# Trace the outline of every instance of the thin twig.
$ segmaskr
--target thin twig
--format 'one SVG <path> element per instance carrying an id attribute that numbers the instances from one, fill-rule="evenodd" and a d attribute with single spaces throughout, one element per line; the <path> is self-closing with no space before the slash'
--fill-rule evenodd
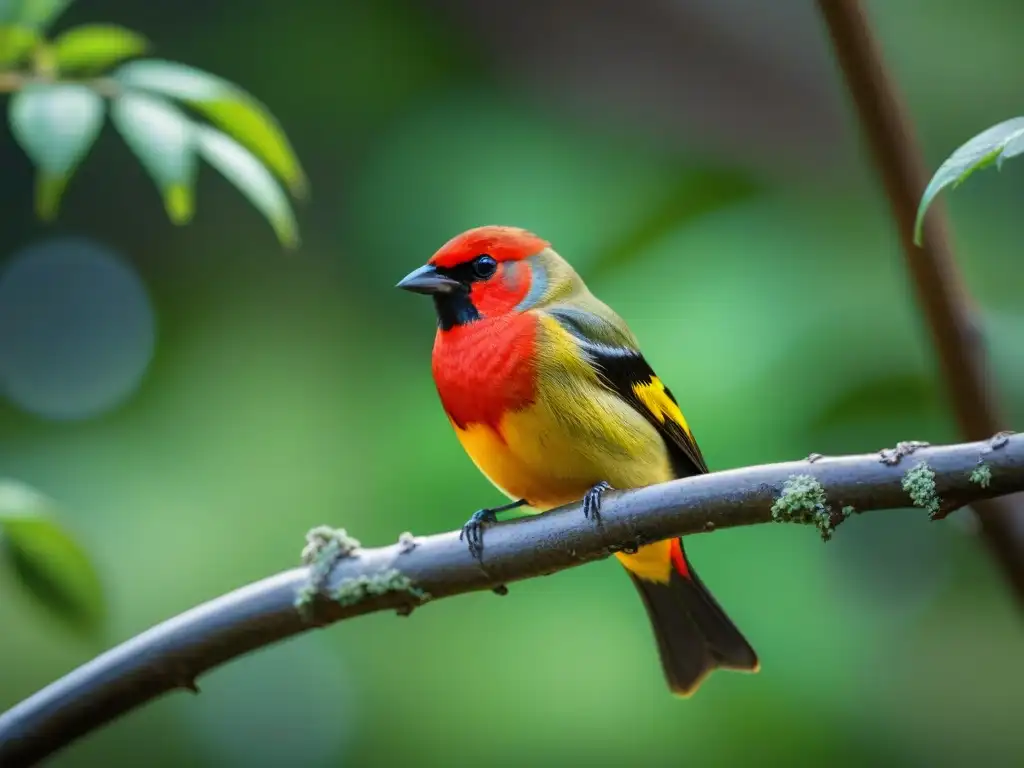
<path id="1" fill-rule="evenodd" d="M 924 246 L 918 249 L 912 240 L 918 203 L 928 181 L 922 154 L 914 137 L 913 128 L 885 66 L 861 3 L 856 0 L 817 0 L 842 71 L 852 97 L 863 133 L 882 178 L 908 269 L 929 328 L 961 436 L 973 441 L 1005 428 L 991 380 L 983 336 L 975 324 L 974 311 L 953 255 L 943 207 L 934 205 L 924 221 Z M 1024 603 L 1024 499 L 1015 496 L 973 505 L 985 539 L 1020 602 Z"/>
<path id="2" fill-rule="evenodd" d="M 81 85 L 91 88 L 99 94 L 108 98 L 114 98 L 124 90 L 115 80 L 105 77 L 80 79 L 68 78 L 57 79 L 27 72 L 17 71 L 0 71 L 0 94 L 16 92 L 33 85 L 45 85 L 66 84 Z"/>
<path id="3" fill-rule="evenodd" d="M 505 584 L 574 567 L 647 542 L 732 527 L 782 521 L 811 522 L 827 536 L 852 513 L 917 505 L 939 517 L 963 504 L 1024 489 L 1024 436 L 999 436 L 990 441 L 931 448 L 911 441 L 879 454 L 839 457 L 812 456 L 808 460 L 724 471 L 629 491 L 608 493 L 603 503 L 599 525 L 585 519 L 578 504 L 487 528 L 482 563 L 475 561 L 456 532 L 419 538 L 404 534 L 394 546 L 357 550 L 341 560 L 326 579 L 325 593 L 304 606 L 295 601 L 308 590 L 310 568 L 291 570 L 250 585 L 184 613 L 112 649 L 0 715 L 0 766 L 15 768 L 39 761 L 86 733 L 173 689 L 196 690 L 196 677 L 232 659 L 315 627 L 371 612 L 391 609 L 404 613 L 427 601 L 479 590 L 499 590 Z M 395 588 L 383 591 L 361 585 L 380 585 L 382 573 Z M 341 551 L 356 544 L 348 539 Z"/>

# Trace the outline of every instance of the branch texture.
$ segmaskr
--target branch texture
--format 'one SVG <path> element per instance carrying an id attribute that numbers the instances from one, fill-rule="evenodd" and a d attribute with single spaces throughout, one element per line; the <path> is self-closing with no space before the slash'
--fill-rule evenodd
<path id="1" fill-rule="evenodd" d="M 852 97 L 864 136 L 880 173 L 898 231 L 906 264 L 926 319 L 961 436 L 974 441 L 1006 428 L 992 387 L 984 340 L 976 325 L 967 290 L 956 266 L 943 207 L 934 205 L 925 218 L 923 248 L 916 248 L 913 239 L 916 210 L 928 180 L 922 155 L 896 87 L 885 66 L 860 0 L 818 0 L 818 5 L 832 41 L 836 56 Z M 1020 602 L 1024 603 L 1024 498 L 997 499 L 976 505 L 981 533 Z"/>
<path id="2" fill-rule="evenodd" d="M 324 575 L 324 589 L 301 611 L 296 602 L 306 592 L 318 566 L 294 569 L 241 588 L 169 620 L 107 652 L 0 715 L 0 765 L 9 768 L 34 764 L 86 733 L 175 688 L 196 690 L 195 680 L 201 674 L 236 657 L 307 630 L 374 611 L 396 610 L 403 614 L 427 601 L 479 590 L 502 591 L 506 583 L 536 577 L 607 557 L 614 552 L 673 536 L 776 521 L 804 522 L 817 526 L 825 538 L 854 512 L 916 506 L 938 518 L 964 504 L 1024 490 L 1024 436 L 998 435 L 988 441 L 941 447 L 908 442 L 878 454 L 826 457 L 719 472 L 604 496 L 599 524 L 586 520 L 578 504 L 487 528 L 482 563 L 470 556 L 457 531 L 416 539 L 404 535 L 398 544 L 374 549 L 356 549 Z"/>

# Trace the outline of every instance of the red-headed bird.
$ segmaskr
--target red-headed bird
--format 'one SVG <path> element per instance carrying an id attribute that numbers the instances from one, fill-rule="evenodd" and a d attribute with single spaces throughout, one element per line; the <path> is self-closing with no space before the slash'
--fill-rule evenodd
<path id="1" fill-rule="evenodd" d="M 423 266 L 404 278 L 397 287 L 433 296 L 438 322 L 432 357 L 433 376 L 445 410 L 460 441 L 477 467 L 513 503 L 476 512 L 462 530 L 474 555 L 481 556 L 484 524 L 496 522 L 496 513 L 525 505 L 539 513 L 583 498 L 585 515 L 597 517 L 604 490 L 634 488 L 709 471 L 675 398 L 654 373 L 625 322 L 589 291 L 577 272 L 541 238 L 520 228 L 485 225 L 452 238 Z M 651 621 L 670 691 L 683 697 L 692 694 L 712 669 L 759 670 L 757 655 L 689 565 L 680 537 L 644 546 L 634 553 L 616 553 L 640 593 Z"/>

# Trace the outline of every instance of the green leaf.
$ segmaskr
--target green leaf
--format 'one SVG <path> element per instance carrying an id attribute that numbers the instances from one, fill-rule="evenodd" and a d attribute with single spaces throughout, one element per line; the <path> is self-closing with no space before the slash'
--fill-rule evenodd
<path id="1" fill-rule="evenodd" d="M 37 84 L 28 86 L 13 96 L 9 109 L 9 121 L 14 138 L 37 167 L 36 206 L 38 215 L 45 220 L 56 215 L 63 192 L 69 179 L 96 139 L 102 127 L 104 110 L 103 98 L 87 87 L 74 84 Z"/>
<path id="2" fill-rule="evenodd" d="M 0 67 L 11 68 L 21 63 L 40 40 L 38 33 L 27 27 L 9 24 L 0 24 Z"/>
<path id="3" fill-rule="evenodd" d="M 281 242 L 288 248 L 297 247 L 299 241 L 297 227 L 292 209 L 285 194 L 275 179 L 259 160 L 243 146 L 222 132 L 203 126 L 196 126 L 196 137 L 200 154 L 227 179 L 246 196 L 270 223 Z"/>
<path id="4" fill-rule="evenodd" d="M 102 587 L 97 574 L 86 553 L 78 543 L 54 521 L 51 502 L 30 488 L 9 480 L 0 481 L 0 558 L 12 566 L 15 574 L 42 604 L 62 619 L 78 629 L 94 631 L 101 625 L 106 612 Z"/>
<path id="5" fill-rule="evenodd" d="M 116 64 L 125 59 L 142 54 L 148 47 L 148 41 L 140 35 L 128 29 L 114 25 L 98 25 L 83 25 L 64 32 L 55 39 L 53 49 L 55 60 L 61 72 L 95 72 Z"/>
<path id="6" fill-rule="evenodd" d="M 57 19 L 62 12 L 71 4 L 72 0 L 0 0 L 0 22 L 13 22 L 37 30 L 44 30 Z"/>
<path id="7" fill-rule="evenodd" d="M 306 192 L 307 183 L 301 166 L 282 128 L 264 105 L 236 86 L 221 78 L 186 65 L 162 60 L 148 59 L 128 63 L 117 70 L 112 76 L 124 86 L 141 89 L 180 100 L 200 113 L 247 148 L 284 182 L 295 196 L 303 196 Z"/>
<path id="8" fill-rule="evenodd" d="M 914 240 L 917 245 L 921 246 L 923 221 L 926 213 L 933 200 L 945 187 L 952 185 L 954 189 L 962 183 L 975 171 L 995 164 L 1000 170 L 1004 160 L 1024 153 L 1024 117 L 1017 117 L 998 124 L 977 135 L 961 146 L 946 159 L 932 177 L 921 199 L 915 224 Z"/>
<path id="9" fill-rule="evenodd" d="M 166 100 L 143 94 L 128 92 L 115 99 L 111 108 L 111 120 L 129 146 L 156 184 L 162 196 L 167 214 L 174 224 L 184 224 L 190 220 L 194 212 L 194 190 L 197 165 L 195 134 L 196 126 L 183 112 Z"/>

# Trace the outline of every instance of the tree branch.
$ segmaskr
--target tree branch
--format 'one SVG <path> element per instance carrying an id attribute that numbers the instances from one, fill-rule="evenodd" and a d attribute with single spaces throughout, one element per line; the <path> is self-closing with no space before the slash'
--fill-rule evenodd
<path id="1" fill-rule="evenodd" d="M 913 235 L 917 207 L 928 180 L 922 155 L 892 79 L 887 72 L 869 22 L 858 0 L 818 0 L 819 9 L 825 22 L 866 139 L 882 178 L 901 242 L 903 253 L 930 331 L 961 436 L 969 440 L 978 440 L 1005 427 L 991 383 L 984 339 L 976 325 L 968 293 L 956 265 L 942 207 L 934 205 L 924 220 L 924 247 L 916 248 Z M 987 501 L 974 506 L 982 535 L 1020 602 L 1024 603 L 1024 499 L 1020 497 Z"/>
<path id="2" fill-rule="evenodd" d="M 110 650 L 0 715 L 0 764 L 7 768 L 29 765 L 134 708 L 176 688 L 195 690 L 197 676 L 234 658 L 315 627 L 375 611 L 396 610 L 404 614 L 423 602 L 478 590 L 499 590 L 509 582 L 541 576 L 607 557 L 615 552 L 669 537 L 779 520 L 816 524 L 826 538 L 853 512 L 918 505 L 940 517 L 963 504 L 1024 490 L 1024 436 L 999 435 L 988 441 L 932 448 L 909 442 L 878 454 L 826 458 L 813 456 L 806 460 L 718 472 L 605 496 L 599 525 L 585 519 L 578 504 L 487 528 L 482 564 L 472 558 L 457 532 L 401 541 L 393 546 L 359 550 L 341 560 L 325 578 L 325 591 L 302 612 L 295 601 L 309 587 L 311 568 L 297 568 L 257 582 L 190 610 Z"/>

